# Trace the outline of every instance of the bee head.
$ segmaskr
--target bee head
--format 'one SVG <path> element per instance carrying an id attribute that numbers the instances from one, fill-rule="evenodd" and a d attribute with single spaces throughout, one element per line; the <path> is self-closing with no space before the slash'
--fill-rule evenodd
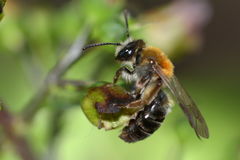
<path id="1" fill-rule="evenodd" d="M 144 41 L 140 39 L 138 40 L 133 40 L 129 39 L 127 40 L 120 46 L 116 49 L 116 54 L 114 55 L 116 55 L 115 59 L 119 61 L 130 61 L 135 57 L 136 57 L 138 52 L 140 52 L 145 45 Z"/>

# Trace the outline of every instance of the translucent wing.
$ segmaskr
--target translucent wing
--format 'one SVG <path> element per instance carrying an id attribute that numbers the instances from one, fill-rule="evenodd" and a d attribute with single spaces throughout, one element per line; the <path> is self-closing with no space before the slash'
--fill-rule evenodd
<path id="1" fill-rule="evenodd" d="M 174 75 L 170 78 L 165 75 L 162 71 L 161 67 L 159 65 L 155 64 L 153 67 L 156 73 L 160 76 L 164 83 L 169 89 L 174 96 L 175 96 L 178 103 L 181 108 L 187 117 L 189 122 L 191 126 L 195 131 L 195 132 L 199 139 L 201 137 L 205 138 L 209 138 L 209 133 L 207 125 L 201 113 L 194 102 L 189 95 L 183 88 L 181 84 L 180 84 L 178 80 Z"/>

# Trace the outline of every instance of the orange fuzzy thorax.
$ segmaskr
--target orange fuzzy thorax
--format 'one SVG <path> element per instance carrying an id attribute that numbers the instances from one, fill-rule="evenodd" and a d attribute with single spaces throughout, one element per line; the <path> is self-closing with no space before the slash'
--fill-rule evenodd
<path id="1" fill-rule="evenodd" d="M 154 60 L 163 68 L 163 72 L 167 77 L 171 77 L 173 75 L 174 65 L 172 63 L 164 53 L 165 52 L 162 52 L 159 48 L 153 47 L 147 47 L 143 49 L 142 56 L 143 60 L 148 60 L 150 58 Z"/>

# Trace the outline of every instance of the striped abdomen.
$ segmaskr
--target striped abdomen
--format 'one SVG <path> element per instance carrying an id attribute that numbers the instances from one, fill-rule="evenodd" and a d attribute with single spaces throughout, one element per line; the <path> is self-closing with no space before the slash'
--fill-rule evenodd
<path id="1" fill-rule="evenodd" d="M 123 128 L 122 132 L 119 137 L 125 141 L 130 143 L 132 142 L 136 142 L 142 140 L 146 138 L 155 132 L 161 125 L 165 118 L 165 116 L 169 107 L 168 103 L 168 99 L 165 93 L 161 90 L 160 90 L 158 94 L 154 100 L 148 105 L 145 106 L 144 109 L 138 112 L 136 118 L 130 120 L 128 125 L 127 126 Z"/>

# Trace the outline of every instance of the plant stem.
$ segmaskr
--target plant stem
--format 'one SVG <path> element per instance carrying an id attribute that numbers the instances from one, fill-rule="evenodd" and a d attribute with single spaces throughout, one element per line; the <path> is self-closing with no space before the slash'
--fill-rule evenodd
<path id="1" fill-rule="evenodd" d="M 87 39 L 89 33 L 89 29 L 87 27 L 83 32 L 83 34 L 79 35 L 65 56 L 60 60 L 59 60 L 49 73 L 47 75 L 43 83 L 39 89 L 36 93 L 30 100 L 29 102 L 24 109 L 22 113 L 23 118 L 26 122 L 30 122 L 36 113 L 42 106 L 42 104 L 47 95 L 48 95 L 50 87 L 58 84 L 58 82 L 71 66 L 75 64 L 84 54 L 83 55 L 82 49 Z"/>
<path id="2" fill-rule="evenodd" d="M 0 115 L 0 124 L 5 135 L 8 139 L 14 146 L 16 151 L 23 160 L 35 160 L 37 159 L 33 153 L 31 149 L 31 148 L 27 142 L 27 141 L 24 136 L 19 133 L 16 128 L 19 127 L 20 122 L 15 119 L 18 119 L 8 111 L 6 106 L 0 101 L 0 108 L 1 106 Z"/>

